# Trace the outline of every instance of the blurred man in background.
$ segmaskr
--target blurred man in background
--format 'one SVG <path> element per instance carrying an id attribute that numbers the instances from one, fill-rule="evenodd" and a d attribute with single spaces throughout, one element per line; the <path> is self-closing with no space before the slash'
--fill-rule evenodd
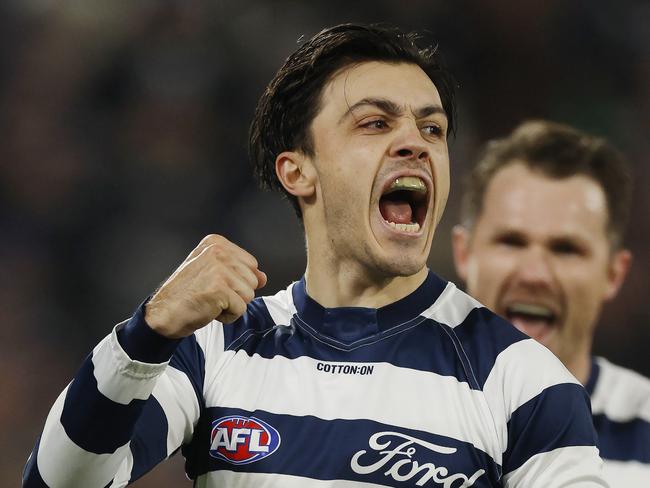
<path id="1" fill-rule="evenodd" d="M 629 212 L 632 183 L 628 168 L 622 156 L 607 142 L 564 125 L 541 121 L 531 121 L 522 124 L 506 138 L 490 142 L 468 178 L 462 205 L 462 222 L 453 231 L 453 249 L 457 273 L 466 283 L 469 293 L 555 353 L 591 395 L 594 422 L 599 438 L 600 453 L 605 460 L 606 473 L 613 487 L 647 486 L 650 481 L 650 380 L 632 371 L 613 364 L 591 353 L 594 331 L 603 304 L 615 297 L 624 280 L 631 262 L 631 254 L 622 244 Z"/>

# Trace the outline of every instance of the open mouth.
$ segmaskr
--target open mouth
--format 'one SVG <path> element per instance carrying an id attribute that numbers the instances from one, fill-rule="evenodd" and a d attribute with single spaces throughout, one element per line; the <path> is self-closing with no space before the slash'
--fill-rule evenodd
<path id="1" fill-rule="evenodd" d="M 379 201 L 379 209 L 383 219 L 389 226 L 399 231 L 410 233 L 418 233 L 424 224 L 428 206 L 428 190 L 425 181 L 417 176 L 402 176 L 393 180 L 383 193 Z"/>
<path id="2" fill-rule="evenodd" d="M 527 303 L 512 303 L 506 307 L 505 316 L 514 326 L 534 339 L 541 340 L 556 324 L 558 316 L 552 309 L 543 305 Z"/>

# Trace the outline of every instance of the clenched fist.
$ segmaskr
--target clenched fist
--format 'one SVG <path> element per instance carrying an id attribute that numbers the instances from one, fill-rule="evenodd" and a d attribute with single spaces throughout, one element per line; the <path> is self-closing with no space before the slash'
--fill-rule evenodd
<path id="1" fill-rule="evenodd" d="M 146 305 L 145 318 L 150 327 L 158 333 L 169 338 L 179 338 L 191 335 L 194 331 L 203 327 L 215 318 L 221 322 L 228 323 L 237 319 L 245 312 L 247 304 L 254 299 L 256 289 L 263 287 L 267 281 L 266 274 L 259 270 L 257 261 L 251 254 L 219 235 L 207 235 L 158 290 Z"/>

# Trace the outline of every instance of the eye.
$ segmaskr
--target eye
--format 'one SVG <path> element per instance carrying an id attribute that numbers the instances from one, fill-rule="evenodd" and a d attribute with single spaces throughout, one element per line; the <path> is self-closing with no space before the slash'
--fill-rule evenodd
<path id="1" fill-rule="evenodd" d="M 439 137 L 444 136 L 444 130 L 440 125 L 432 123 L 427 123 L 421 127 L 421 130 L 428 136 L 432 136 Z"/>
<path id="2" fill-rule="evenodd" d="M 569 256 L 574 255 L 579 255 L 583 254 L 583 249 L 575 243 L 568 240 L 559 240 L 552 243 L 550 247 L 553 253 L 559 255 Z"/>
<path id="3" fill-rule="evenodd" d="M 372 129 L 381 130 L 389 128 L 387 121 L 383 119 L 371 119 L 373 120 L 362 122 L 360 125 L 365 128 Z"/>
<path id="4" fill-rule="evenodd" d="M 496 235 L 494 239 L 494 242 L 499 245 L 512 248 L 522 248 L 527 245 L 527 241 L 524 236 L 518 233 L 514 232 L 509 232 Z"/>

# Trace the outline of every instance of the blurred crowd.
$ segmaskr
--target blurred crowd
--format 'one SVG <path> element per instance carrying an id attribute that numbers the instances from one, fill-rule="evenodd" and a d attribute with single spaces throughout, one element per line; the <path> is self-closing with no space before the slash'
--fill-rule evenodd
<path id="1" fill-rule="evenodd" d="M 650 345 L 648 297 L 650 214 L 650 2 L 563 1 L 521 2 L 506 0 L 487 2 L 429 0 L 354 2 L 335 0 L 317 2 L 245 0 L 179 1 L 88 1 L 14 0 L 0 3 L 0 278 L 0 486 L 19 486 L 20 472 L 53 400 L 97 341 L 139 305 L 206 233 L 222 233 L 255 255 L 270 279 L 264 292 L 271 293 L 300 277 L 306 263 L 301 230 L 288 204 L 277 195 L 257 190 L 246 153 L 247 132 L 257 99 L 275 71 L 303 37 L 309 37 L 325 26 L 346 21 L 391 22 L 408 29 L 426 30 L 437 43 L 458 83 L 459 133 L 450 142 L 453 182 L 447 211 L 435 240 L 430 266 L 445 278 L 455 280 L 451 259 L 449 231 L 458 218 L 459 182 L 487 139 L 503 135 L 525 118 L 549 118 L 609 138 L 629 159 L 635 170 L 636 194 L 627 242 L 635 256 L 632 272 L 619 298 L 607 308 L 596 338 L 595 352 L 650 376 L 646 347 Z M 134 486 L 177 486 L 182 474 L 168 475 L 162 467 Z"/>

